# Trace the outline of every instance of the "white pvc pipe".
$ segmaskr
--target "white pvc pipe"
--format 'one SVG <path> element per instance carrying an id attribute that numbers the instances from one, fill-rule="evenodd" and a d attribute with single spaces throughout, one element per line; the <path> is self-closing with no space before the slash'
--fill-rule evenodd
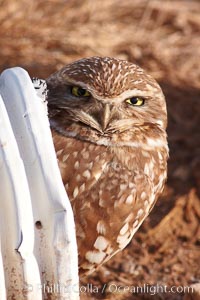
<path id="1" fill-rule="evenodd" d="M 6 110 L 1 97 L 0 98 L 0 234 L 1 242 L 2 262 L 3 270 L 0 266 L 1 278 L 5 277 L 5 288 L 7 295 L 7 299 L 27 299 L 29 300 L 42 299 L 41 291 L 36 288 L 37 284 L 40 283 L 40 277 L 37 262 L 33 253 L 34 245 L 34 230 L 32 210 L 31 199 L 23 163 L 20 157 L 17 144 L 14 136 L 12 130 Z"/>
<path id="2" fill-rule="evenodd" d="M 20 154 L 24 164 L 31 197 L 35 230 L 35 240 L 34 251 L 40 270 L 42 285 L 38 286 L 43 293 L 43 299 L 59 299 L 74 300 L 79 299 L 78 288 L 78 260 L 74 221 L 71 206 L 65 191 L 58 166 L 48 121 L 45 104 L 41 100 L 36 94 L 32 83 L 26 71 L 20 68 L 13 68 L 3 72 L 0 79 L 0 89 L 18 146 Z"/>

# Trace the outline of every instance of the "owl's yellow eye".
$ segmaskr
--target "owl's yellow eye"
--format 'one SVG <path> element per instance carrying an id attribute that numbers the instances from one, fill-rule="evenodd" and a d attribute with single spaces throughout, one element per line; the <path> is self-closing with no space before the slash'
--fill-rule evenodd
<path id="1" fill-rule="evenodd" d="M 145 100 L 143 98 L 137 97 L 133 97 L 128 99 L 127 98 L 126 102 L 134 106 L 140 106 L 144 105 Z"/>
<path id="2" fill-rule="evenodd" d="M 91 94 L 86 90 L 80 87 L 73 86 L 71 90 L 72 95 L 73 95 L 77 97 L 89 97 Z"/>

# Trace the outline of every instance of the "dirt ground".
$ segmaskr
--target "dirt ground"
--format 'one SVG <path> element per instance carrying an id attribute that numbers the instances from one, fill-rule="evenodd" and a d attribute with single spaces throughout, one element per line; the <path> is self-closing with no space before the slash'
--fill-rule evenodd
<path id="1" fill-rule="evenodd" d="M 0 0 L 0 70 L 14 66 L 22 66 L 33 76 L 44 78 L 70 61 L 83 57 L 96 55 L 105 56 L 113 56 L 134 62 L 147 70 L 160 84 L 166 97 L 169 119 L 168 130 L 170 153 L 168 172 L 168 179 L 165 190 L 152 212 L 125 250 L 117 255 L 93 275 L 86 279 L 81 284 L 82 288 L 81 299 L 163 299 L 178 300 L 184 298 L 183 288 L 200 281 L 200 137 L 200 5 L 200 1 L 184 0 L 175 1 L 113 0 L 67 0 L 32 1 L 24 0 Z M 144 293 L 131 291 L 130 288 L 139 286 L 148 288 L 159 287 L 155 295 L 153 289 L 149 292 Z M 176 293 L 168 290 L 173 286 L 180 287 Z M 162 292 L 161 286 L 167 286 L 168 292 Z M 121 287 L 116 292 L 116 285 Z M 87 290 L 85 294 L 84 284 Z"/>

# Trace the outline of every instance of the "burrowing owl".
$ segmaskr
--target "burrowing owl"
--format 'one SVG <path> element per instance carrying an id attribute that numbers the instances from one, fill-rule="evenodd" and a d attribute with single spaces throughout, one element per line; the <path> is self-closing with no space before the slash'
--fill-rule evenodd
<path id="1" fill-rule="evenodd" d="M 49 116 L 52 129 L 53 137 L 63 181 L 74 211 L 79 255 L 79 263 L 80 271 L 89 274 L 127 245 L 141 224 L 150 212 L 163 188 L 166 177 L 168 150 L 166 135 L 167 116 L 165 99 L 159 86 L 154 79 L 137 66 L 126 61 L 113 58 L 92 57 L 73 62 L 51 76 L 47 79 Z"/>

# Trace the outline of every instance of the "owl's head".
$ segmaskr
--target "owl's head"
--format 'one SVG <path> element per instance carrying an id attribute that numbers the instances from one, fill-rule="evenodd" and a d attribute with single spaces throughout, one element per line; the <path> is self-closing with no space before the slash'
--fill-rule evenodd
<path id="1" fill-rule="evenodd" d="M 88 135 L 96 137 L 104 137 L 108 139 L 117 134 L 119 136 L 125 133 L 134 133 L 135 130 L 143 132 L 149 128 L 155 130 L 165 131 L 167 122 L 166 103 L 162 92 L 159 86 L 154 79 L 138 66 L 124 60 L 106 57 L 92 57 L 76 61 L 66 66 L 59 71 L 50 76 L 47 80 L 48 94 L 48 103 L 51 126 L 63 134 L 69 136 L 75 136 L 86 140 Z"/>

